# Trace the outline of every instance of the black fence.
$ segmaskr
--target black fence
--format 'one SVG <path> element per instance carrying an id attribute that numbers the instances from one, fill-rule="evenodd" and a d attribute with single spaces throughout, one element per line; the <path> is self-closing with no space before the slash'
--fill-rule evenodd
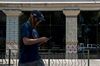
<path id="1" fill-rule="evenodd" d="M 90 63 L 90 59 L 89 50 L 87 54 L 83 53 L 79 53 L 77 54 L 77 58 L 66 58 L 66 53 L 60 53 L 62 52 L 65 50 L 60 50 L 61 52 L 56 52 L 56 50 L 40 50 L 40 52 L 39 52 L 41 56 L 42 57 L 45 64 L 45 66 L 91 66 L 89 65 Z M 8 51 L 7 49 L 5 53 L 0 54 L 0 59 L 1 57 L 0 62 L 0 66 L 18 66 L 18 50 L 12 49 L 8 49 Z M 70 53 L 72 54 L 68 54 L 68 57 L 70 57 L 74 56 L 74 53 Z"/>

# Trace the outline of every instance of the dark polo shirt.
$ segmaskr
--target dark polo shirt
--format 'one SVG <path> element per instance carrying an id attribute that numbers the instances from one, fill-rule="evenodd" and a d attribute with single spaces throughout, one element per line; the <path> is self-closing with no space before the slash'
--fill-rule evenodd
<path id="1" fill-rule="evenodd" d="M 23 41 L 21 45 L 20 43 L 20 47 L 19 58 L 19 63 L 21 63 L 32 62 L 40 59 L 41 57 L 39 55 L 38 50 L 39 44 L 28 45 L 24 45 Z M 34 38 L 38 38 L 39 37 L 38 33 L 34 27 L 33 29 L 29 21 L 25 22 L 21 27 L 21 42 L 23 37 Z"/>

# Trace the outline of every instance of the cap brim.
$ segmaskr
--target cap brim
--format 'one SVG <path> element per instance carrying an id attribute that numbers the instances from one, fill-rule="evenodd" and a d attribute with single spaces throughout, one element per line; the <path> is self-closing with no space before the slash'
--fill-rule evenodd
<path id="1" fill-rule="evenodd" d="M 44 21 L 46 20 L 43 18 L 38 18 L 39 20 Z"/>

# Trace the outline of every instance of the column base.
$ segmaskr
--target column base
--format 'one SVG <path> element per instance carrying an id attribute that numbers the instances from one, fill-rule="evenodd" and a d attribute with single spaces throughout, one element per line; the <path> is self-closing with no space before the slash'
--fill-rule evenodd
<path id="1" fill-rule="evenodd" d="M 77 59 L 78 57 L 77 48 L 77 44 L 73 43 L 75 44 L 67 44 L 66 47 L 66 59 Z"/>

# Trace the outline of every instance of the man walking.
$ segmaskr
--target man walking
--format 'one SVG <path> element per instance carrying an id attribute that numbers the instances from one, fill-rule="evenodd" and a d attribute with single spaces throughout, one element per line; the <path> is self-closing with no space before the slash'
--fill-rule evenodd
<path id="1" fill-rule="evenodd" d="M 37 10 L 33 11 L 32 11 L 28 20 L 28 21 L 23 24 L 21 28 L 21 38 L 22 44 L 20 44 L 19 60 L 19 66 L 44 66 L 44 64 L 40 56 L 39 57 L 38 48 L 40 45 L 41 44 L 43 44 L 48 41 L 48 38 L 46 37 L 39 37 L 38 33 L 36 29 L 36 26 L 41 22 L 45 20 L 43 14 L 39 11 L 35 11 Z"/>

